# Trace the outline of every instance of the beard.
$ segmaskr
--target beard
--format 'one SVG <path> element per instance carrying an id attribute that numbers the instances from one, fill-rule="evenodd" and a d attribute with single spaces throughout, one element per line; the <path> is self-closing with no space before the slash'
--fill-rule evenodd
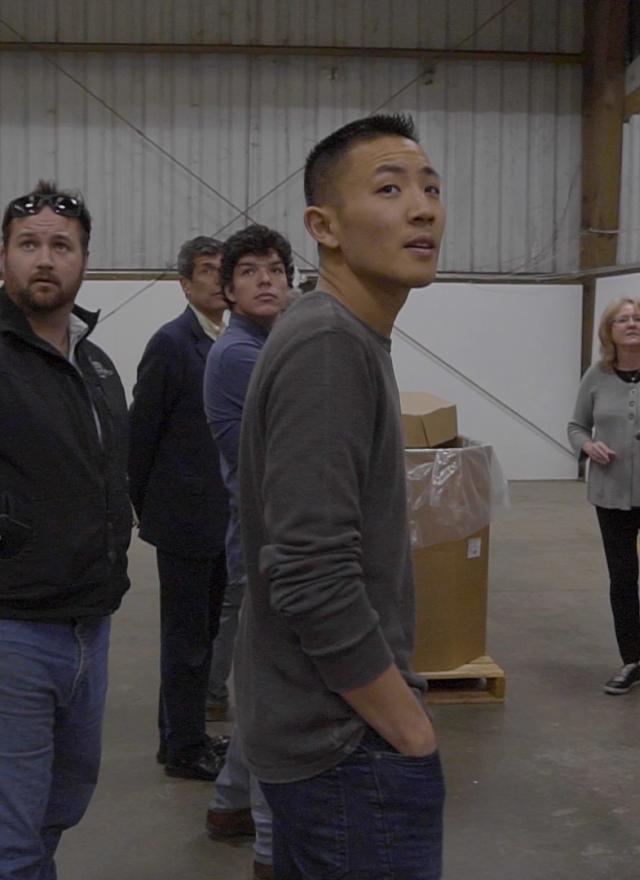
<path id="1" fill-rule="evenodd" d="M 42 281 L 36 281 L 24 286 L 12 285 L 10 274 L 5 279 L 5 283 L 8 294 L 24 313 L 44 316 L 73 305 L 82 280 L 82 273 L 76 278 L 64 285 L 56 277 L 50 277 L 45 288 Z"/>

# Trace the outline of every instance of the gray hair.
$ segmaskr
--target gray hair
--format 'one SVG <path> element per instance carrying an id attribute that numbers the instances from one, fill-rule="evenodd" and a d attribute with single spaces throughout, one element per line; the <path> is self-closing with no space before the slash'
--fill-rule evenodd
<path id="1" fill-rule="evenodd" d="M 216 256 L 223 253 L 223 245 L 220 241 L 208 236 L 198 236 L 193 239 L 187 241 L 181 246 L 177 260 L 177 269 L 179 276 L 188 279 L 192 278 L 195 265 L 195 261 L 198 256 Z"/>

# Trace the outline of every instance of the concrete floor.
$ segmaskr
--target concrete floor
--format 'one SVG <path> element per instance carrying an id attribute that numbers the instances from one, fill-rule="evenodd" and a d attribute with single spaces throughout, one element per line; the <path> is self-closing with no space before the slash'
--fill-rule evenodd
<path id="1" fill-rule="evenodd" d="M 594 515 L 580 482 L 514 483 L 512 510 L 492 527 L 489 652 L 506 671 L 508 700 L 503 706 L 441 706 L 435 712 L 448 786 L 444 880 L 637 880 L 640 875 L 640 801 L 639 768 L 640 688 L 622 697 L 605 696 L 601 686 L 619 664 L 612 632 L 601 548 Z M 212 843 L 204 833 L 204 818 L 211 787 L 207 783 L 169 780 L 154 762 L 158 655 L 157 590 L 153 550 L 136 540 L 131 553 L 132 588 L 114 622 L 102 774 L 96 795 L 82 824 L 64 837 L 58 856 L 59 880 L 243 880 L 250 877 L 251 848 Z M 210 733 L 226 730 L 226 725 L 211 725 Z"/>

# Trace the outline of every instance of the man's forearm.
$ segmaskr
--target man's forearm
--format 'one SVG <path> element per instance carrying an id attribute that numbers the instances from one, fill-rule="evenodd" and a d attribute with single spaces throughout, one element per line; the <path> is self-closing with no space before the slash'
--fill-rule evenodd
<path id="1" fill-rule="evenodd" d="M 411 690 L 395 665 L 391 665 L 388 669 L 369 684 L 340 693 L 344 700 L 372 727 L 402 754 L 415 757 L 429 754 L 436 749 L 437 744 L 432 724 Z"/>

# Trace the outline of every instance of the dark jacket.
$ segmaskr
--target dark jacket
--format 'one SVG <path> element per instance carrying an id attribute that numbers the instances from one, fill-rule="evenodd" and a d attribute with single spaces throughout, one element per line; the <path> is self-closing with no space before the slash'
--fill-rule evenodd
<path id="1" fill-rule="evenodd" d="M 129 468 L 131 498 L 140 520 L 140 537 L 166 553 L 192 558 L 216 555 L 223 549 L 228 516 L 228 499 L 220 473 L 219 456 L 205 419 L 202 395 L 203 375 L 207 356 L 213 342 L 204 332 L 191 308 L 187 307 L 182 315 L 161 327 L 149 341 L 139 365 L 130 413 L 130 445 Z"/>
<path id="2" fill-rule="evenodd" d="M 126 554 L 131 532 L 131 513 L 127 490 L 126 405 L 122 384 L 112 363 L 103 351 L 83 337 L 75 349 L 79 370 L 31 330 L 27 318 L 1 288 L 0 301 L 0 618 L 35 619 L 62 619 L 109 614 L 117 608 L 129 584 L 126 569 Z M 76 306 L 73 312 L 93 330 L 98 316 Z M 101 424 L 99 437 L 93 407 Z"/>

